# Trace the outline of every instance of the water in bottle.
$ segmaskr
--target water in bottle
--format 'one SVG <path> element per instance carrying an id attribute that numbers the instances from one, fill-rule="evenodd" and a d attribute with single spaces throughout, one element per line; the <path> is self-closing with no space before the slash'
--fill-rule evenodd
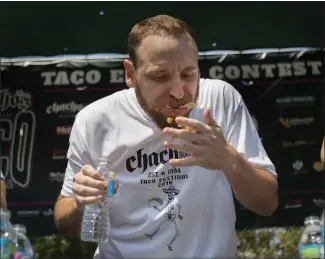
<path id="1" fill-rule="evenodd" d="M 16 248 L 16 244 L 17 238 L 11 224 L 10 220 L 11 214 L 9 210 L 5 209 L 1 209 L 0 212 L 0 219 L 1 225 L 0 230 L 1 234 L 0 239 L 0 258 L 3 259 L 14 259 Z"/>
<path id="2" fill-rule="evenodd" d="M 81 240 L 89 242 L 104 243 L 108 241 L 110 227 L 110 223 L 109 206 L 111 201 L 111 197 L 114 195 L 115 181 L 114 179 L 115 175 L 111 167 L 108 157 L 101 157 L 99 165 L 97 170 L 105 179 L 108 183 L 108 187 L 107 194 L 100 202 L 94 204 L 86 205 L 85 207 L 82 224 L 81 231 Z"/>
<path id="3" fill-rule="evenodd" d="M 321 216 L 320 220 L 321 224 L 322 232 L 321 237 L 322 235 L 322 245 L 320 253 L 320 258 L 321 258 L 325 259 L 325 250 L 324 246 L 325 242 L 325 221 L 324 223 L 325 219 L 325 208 L 324 208 L 322 213 Z"/>
<path id="4" fill-rule="evenodd" d="M 34 257 L 34 252 L 31 244 L 29 240 L 26 235 L 27 231 L 25 226 L 20 224 L 12 225 L 17 237 L 16 250 L 15 259 L 33 259 Z"/>
<path id="5" fill-rule="evenodd" d="M 304 224 L 305 224 L 305 228 L 302 234 L 299 244 L 299 252 L 300 258 L 321 258 L 322 253 L 321 249 L 323 249 L 323 242 L 321 234 L 322 230 L 321 225 L 320 218 L 315 216 L 311 216 L 306 218 Z"/>

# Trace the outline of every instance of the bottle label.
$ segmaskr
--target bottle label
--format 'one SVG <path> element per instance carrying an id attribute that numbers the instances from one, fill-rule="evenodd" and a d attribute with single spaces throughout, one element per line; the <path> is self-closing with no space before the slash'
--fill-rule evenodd
<path id="1" fill-rule="evenodd" d="M 23 259 L 24 253 L 22 252 L 16 252 L 15 255 L 14 259 Z"/>
<path id="2" fill-rule="evenodd" d="M 299 253 L 302 259 L 310 258 L 322 258 L 322 249 L 324 249 L 324 246 L 320 244 L 313 244 L 309 245 L 304 245 L 300 247 L 299 248 Z"/>
<path id="3" fill-rule="evenodd" d="M 33 259 L 33 256 L 31 255 L 29 255 L 22 251 L 18 252 L 16 252 L 15 255 L 14 259 Z"/>
<path id="4" fill-rule="evenodd" d="M 0 258 L 3 259 L 14 259 L 15 257 L 15 252 L 16 248 L 15 247 L 15 243 L 11 240 L 8 239 L 4 237 L 1 237 L 0 240 Z"/>
<path id="5" fill-rule="evenodd" d="M 33 257 L 28 255 L 23 251 L 18 251 L 20 252 L 16 252 L 15 255 L 14 259 L 32 259 Z"/>
<path id="6" fill-rule="evenodd" d="M 115 180 L 111 179 L 108 181 L 108 188 L 107 193 L 108 197 L 113 197 L 115 192 Z"/>

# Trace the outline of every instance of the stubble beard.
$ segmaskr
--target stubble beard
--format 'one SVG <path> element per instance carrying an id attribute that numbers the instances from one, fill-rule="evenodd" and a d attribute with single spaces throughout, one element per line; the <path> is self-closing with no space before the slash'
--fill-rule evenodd
<path id="1" fill-rule="evenodd" d="M 140 88 L 136 85 L 135 90 L 136 96 L 139 103 L 139 104 L 142 108 L 152 119 L 160 129 L 164 129 L 166 127 L 179 128 L 179 127 L 175 121 L 176 116 L 178 115 L 174 115 L 166 116 L 160 112 L 158 108 L 150 107 L 150 106 L 145 99 Z M 178 106 L 184 105 L 185 104 L 189 102 L 196 102 L 198 98 L 199 94 L 199 82 L 198 80 L 197 87 L 197 91 L 193 101 L 193 99 L 190 95 L 186 95 L 183 99 L 176 101 L 180 104 Z M 187 113 L 183 117 L 188 117 L 192 109 L 189 109 Z M 167 118 L 172 118 L 172 122 L 170 123 L 167 122 Z M 174 108 L 178 107 L 174 104 L 168 104 Z M 175 98 L 172 99 L 176 100 Z"/>

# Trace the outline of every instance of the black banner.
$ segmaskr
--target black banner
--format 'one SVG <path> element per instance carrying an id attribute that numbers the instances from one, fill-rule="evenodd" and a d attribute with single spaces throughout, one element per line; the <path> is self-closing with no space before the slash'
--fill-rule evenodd
<path id="1" fill-rule="evenodd" d="M 2 170 L 5 176 L 8 190 L 8 200 L 13 222 L 25 224 L 30 235 L 46 235 L 57 233 L 53 221 L 53 205 L 61 189 L 67 160 L 66 155 L 69 137 L 75 114 L 88 104 L 103 97 L 125 88 L 123 61 L 104 61 L 98 63 L 83 65 L 77 63 L 57 62 L 51 65 L 2 66 L 0 97 L 0 129 Z M 238 205 L 237 210 L 237 228 L 265 225 L 301 225 L 305 216 L 320 213 L 321 208 L 325 206 L 324 191 L 324 170 L 319 157 L 323 133 L 322 115 L 324 78 L 323 51 L 292 52 L 234 54 L 224 53 L 203 56 L 200 60 L 201 77 L 222 79 L 233 85 L 241 94 L 254 120 L 263 144 L 270 158 L 275 164 L 279 178 L 281 204 L 274 216 L 267 218 L 259 217 Z"/>

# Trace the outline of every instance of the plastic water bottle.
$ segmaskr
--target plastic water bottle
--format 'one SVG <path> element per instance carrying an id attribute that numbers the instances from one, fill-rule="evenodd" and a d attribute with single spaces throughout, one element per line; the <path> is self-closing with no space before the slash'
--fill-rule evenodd
<path id="1" fill-rule="evenodd" d="M 108 187 L 107 194 L 100 202 L 94 204 L 86 205 L 85 207 L 81 229 L 81 240 L 84 241 L 91 242 L 104 243 L 108 241 L 109 234 L 110 228 L 110 223 L 109 206 L 111 199 L 110 197 L 114 196 L 115 181 L 114 179 L 115 175 L 111 167 L 108 157 L 103 157 L 99 159 L 100 163 L 97 170 L 105 179 L 108 183 Z"/>
<path id="2" fill-rule="evenodd" d="M 20 224 L 12 225 L 17 237 L 16 250 L 15 259 L 33 259 L 34 257 L 34 252 L 31 244 L 29 240 L 26 235 L 27 231 L 25 226 Z"/>
<path id="3" fill-rule="evenodd" d="M 322 239 L 322 245 L 320 253 L 320 258 L 325 258 L 325 250 L 324 246 L 325 242 L 325 221 L 324 223 L 325 219 L 325 209 L 323 209 L 323 212 L 322 212 L 320 220 L 321 224 L 322 232 L 321 231 L 322 235 L 321 233 Z"/>
<path id="4" fill-rule="evenodd" d="M 1 223 L 0 230 L 1 234 L 0 239 L 0 258 L 3 259 L 14 259 L 15 254 L 16 250 L 16 246 L 17 238 L 15 233 L 12 227 L 12 225 L 10 221 L 11 213 L 9 210 L 5 209 L 1 209 L 0 212 L 0 217 Z"/>
<path id="5" fill-rule="evenodd" d="M 323 248 L 324 247 L 322 237 L 322 230 L 320 218 L 315 216 L 311 216 L 306 218 L 304 224 L 305 224 L 305 228 L 302 234 L 299 244 L 299 252 L 300 258 L 322 258 Z"/>

